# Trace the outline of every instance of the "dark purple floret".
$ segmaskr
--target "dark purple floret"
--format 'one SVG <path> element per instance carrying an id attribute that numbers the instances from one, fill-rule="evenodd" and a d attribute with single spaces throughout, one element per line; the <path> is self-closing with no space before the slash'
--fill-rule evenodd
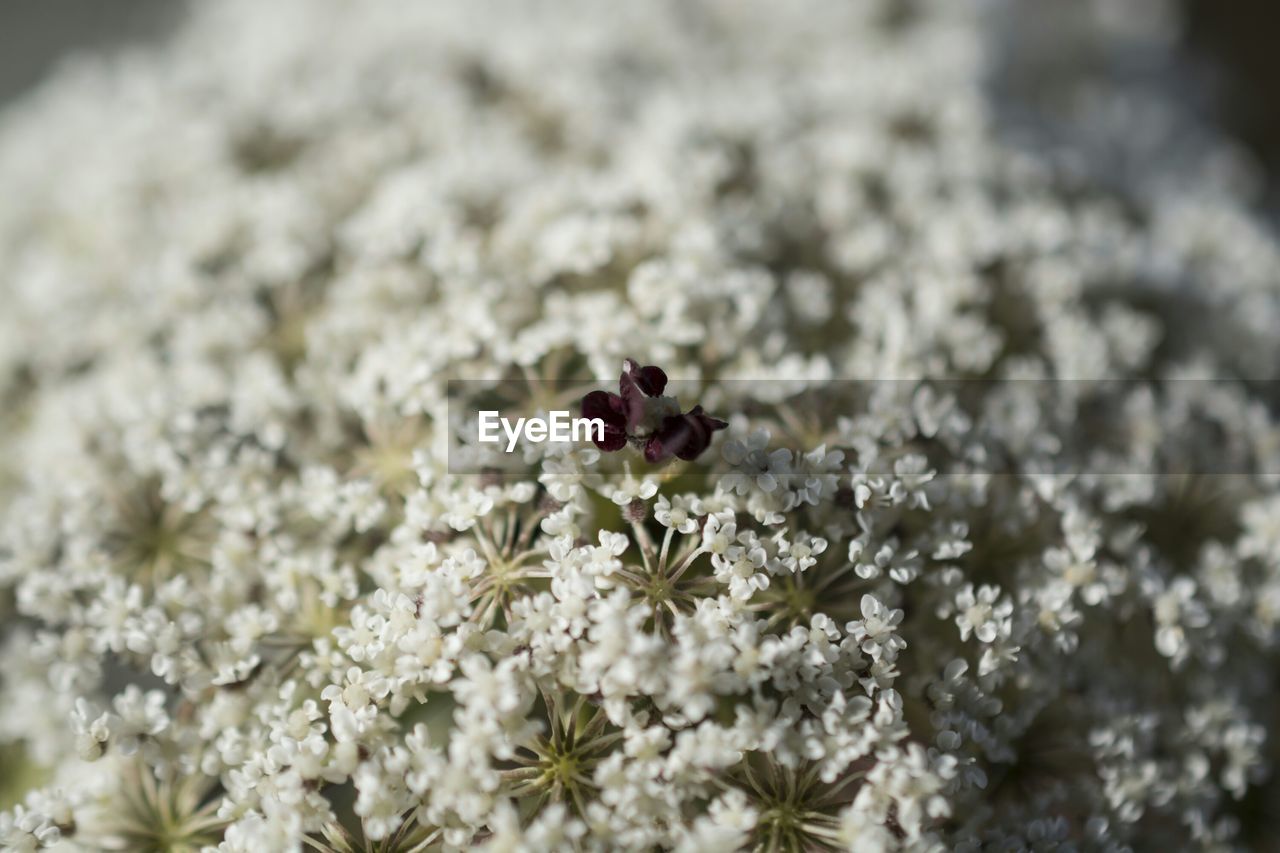
<path id="1" fill-rule="evenodd" d="M 600 419 L 605 425 L 603 438 L 593 440 L 597 447 L 608 452 L 620 450 L 630 441 L 642 447 L 646 460 L 654 464 L 674 457 L 688 461 L 694 459 L 708 448 L 714 432 L 727 427 L 727 423 L 705 414 L 700 406 L 695 406 L 690 412 L 665 415 L 654 429 L 653 419 L 659 415 L 651 412 L 648 400 L 662 397 L 668 381 L 665 372 L 657 366 L 641 366 L 632 359 L 627 359 L 620 377 L 618 394 L 602 391 L 592 391 L 584 397 L 581 408 L 583 417 Z M 663 404 L 675 409 L 674 399 Z"/>
<path id="2" fill-rule="evenodd" d="M 655 366 L 639 366 L 634 360 L 628 359 L 624 361 L 624 370 L 619 379 L 620 395 L 625 407 L 628 433 L 632 433 L 643 422 L 646 413 L 645 398 L 661 396 L 667 384 L 667 378 L 664 371 Z"/>
<path id="3" fill-rule="evenodd" d="M 653 397 L 662 395 L 668 380 L 665 372 L 657 366 L 639 366 L 634 360 L 628 359 L 624 361 L 624 372 L 619 380 L 625 396 L 628 383 L 634 384 L 642 392 L 647 396 Z"/>
<path id="4" fill-rule="evenodd" d="M 726 422 L 711 417 L 705 414 L 700 406 L 696 406 L 689 413 L 665 417 L 658 431 L 646 442 L 644 449 L 645 458 L 652 464 L 673 456 L 686 461 L 691 461 L 701 454 L 710 444 L 713 433 L 728 426 Z"/>
<path id="5" fill-rule="evenodd" d="M 584 397 L 581 407 L 582 416 L 586 418 L 599 419 L 604 422 L 604 438 L 594 440 L 596 445 L 602 450 L 611 452 L 622 449 L 627 444 L 627 418 L 623 411 L 624 407 L 621 396 L 598 390 L 589 393 Z"/>

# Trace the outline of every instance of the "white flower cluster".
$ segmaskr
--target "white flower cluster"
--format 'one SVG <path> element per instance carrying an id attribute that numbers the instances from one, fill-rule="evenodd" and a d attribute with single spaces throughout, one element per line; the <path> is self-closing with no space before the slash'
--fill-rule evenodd
<path id="1" fill-rule="evenodd" d="M 430 850 L 1019 850 L 1240 849 L 1272 838 L 1261 815 L 1277 813 L 1275 672 L 1280 644 L 1280 429 L 1271 379 L 1280 358 L 1280 247 L 1208 176 L 1148 198 L 1105 191 L 1000 143 L 984 98 L 981 27 L 969 3 L 733 0 L 649 3 L 230 1 L 205 4 L 165 47 L 67 69 L 5 116 L 0 138 L 0 845 L 5 850 L 425 851 Z M 465 475 L 450 467 L 449 378 L 527 379 L 532 398 L 569 379 L 615 376 L 628 356 L 699 384 L 706 411 L 731 423 L 700 462 L 651 467 L 634 450 L 538 449 L 511 471 Z M 980 381 L 941 389 L 928 376 Z"/>

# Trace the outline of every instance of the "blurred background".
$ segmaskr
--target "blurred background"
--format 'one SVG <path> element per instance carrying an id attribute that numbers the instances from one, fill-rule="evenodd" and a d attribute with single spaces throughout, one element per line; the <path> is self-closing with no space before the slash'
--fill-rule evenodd
<path id="1" fill-rule="evenodd" d="M 35 85 L 68 56 L 86 50 L 101 51 L 161 38 L 179 22 L 185 3 L 169 0 L 5 0 L 0 5 L 0 104 L 9 101 Z"/>
<path id="2" fill-rule="evenodd" d="M 1275 180 L 1280 164 L 1280 55 L 1275 38 L 1280 31 L 1280 4 L 1267 0 L 1234 0 L 1230 4 L 1214 0 L 1184 0 L 1188 21 L 1189 49 L 1216 63 L 1224 79 L 1221 87 L 1222 117 L 1240 139 L 1250 146 L 1266 167 L 1271 180 L 1272 198 L 1276 193 Z"/>
<path id="3" fill-rule="evenodd" d="M 1229 168 L 1248 170 L 1247 182 L 1258 187 L 1254 202 L 1274 219 L 1280 212 L 1280 53 L 1274 42 L 1280 28 L 1280 3 L 1272 0 L 971 0 L 985 6 L 990 16 L 991 91 L 998 118 L 1010 137 L 1068 165 L 1128 183 L 1138 162 L 1148 174 L 1155 159 L 1171 179 L 1193 165 L 1206 137 L 1225 135 L 1239 143 L 1243 157 Z M 61 63 L 86 51 L 102 54 L 162 39 L 180 23 L 187 3 L 173 0 L 5 0 L 0 5 L 0 107 L 35 86 Z M 1150 128 L 1151 113 L 1160 113 L 1168 132 L 1144 138 L 1128 132 L 1129 118 Z M 887 0 L 903 8 L 935 0 Z M 1113 115 L 1114 121 L 1100 122 L 1099 115 Z"/>

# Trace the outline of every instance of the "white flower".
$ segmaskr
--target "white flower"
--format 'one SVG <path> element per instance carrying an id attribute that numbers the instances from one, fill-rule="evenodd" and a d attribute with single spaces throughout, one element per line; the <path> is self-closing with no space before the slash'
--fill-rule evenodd
<path id="1" fill-rule="evenodd" d="M 97 709 L 81 696 L 76 702 L 72 717 L 72 725 L 77 741 L 77 751 L 84 760 L 94 760 L 102 755 L 110 735 L 110 715 L 105 712 L 99 713 Z"/>
<path id="2" fill-rule="evenodd" d="M 136 685 L 130 685 L 112 701 L 116 716 L 111 719 L 112 739 L 123 754 L 128 755 L 137 750 L 142 741 L 161 733 L 169 726 L 169 718 L 165 710 L 165 695 L 161 690 L 141 691 Z"/>
<path id="3" fill-rule="evenodd" d="M 762 428 L 753 432 L 745 443 L 736 439 L 724 442 L 721 455 L 733 468 L 721 478 L 720 487 L 725 490 L 745 495 L 754 487 L 766 493 L 771 493 L 786 486 L 790 479 L 792 452 L 782 447 L 768 452 L 769 432 Z"/>
<path id="4" fill-rule="evenodd" d="M 625 466 L 625 477 L 617 483 L 606 483 L 603 487 L 603 493 L 619 506 L 625 506 L 636 500 L 646 501 L 654 497 L 658 490 L 658 484 L 648 476 L 638 479 L 633 476 L 631 466 L 628 462 Z"/>
<path id="5" fill-rule="evenodd" d="M 959 629 L 961 640 L 967 640 L 971 633 L 980 642 L 991 643 L 1001 636 L 1008 636 L 1011 626 L 1012 603 L 1006 599 L 1000 600 L 1000 588 L 990 585 L 982 585 L 975 590 L 972 584 L 966 584 L 955 596 L 954 604 L 956 612 L 955 623 Z"/>
<path id="6" fill-rule="evenodd" d="M 600 484 L 601 478 L 599 474 L 591 470 L 600 457 L 599 452 L 593 448 L 567 450 L 559 456 L 551 455 L 543 462 L 540 480 L 554 499 L 562 503 L 568 503 L 578 498 L 583 487 L 595 488 Z"/>
<path id="7" fill-rule="evenodd" d="M 820 501 L 833 497 L 838 487 L 839 477 L 838 472 L 843 468 L 844 452 L 839 450 L 828 451 L 825 445 L 821 445 L 799 457 L 794 474 L 795 490 L 795 499 L 797 504 L 807 503 L 817 505 Z"/>
<path id="8" fill-rule="evenodd" d="M 12 811 L 0 812 L 0 843 L 4 844 L 4 849 L 18 853 L 32 853 L 36 850 L 53 847 L 60 841 L 61 833 L 57 826 L 46 816 L 26 810 L 23 805 L 16 805 Z"/>
<path id="9" fill-rule="evenodd" d="M 1243 507 L 1240 517 L 1247 533 L 1239 540 L 1238 551 L 1242 557 L 1256 557 L 1274 563 L 1279 559 L 1280 551 L 1280 496 L 1274 496 L 1264 501 L 1256 501 Z"/>
<path id="10" fill-rule="evenodd" d="M 449 497 L 445 502 L 445 509 L 440 518 L 453 529 L 459 531 L 466 531 L 475 524 L 478 518 L 485 516 L 493 510 L 495 503 L 490 495 L 473 488 Z"/>
<path id="11" fill-rule="evenodd" d="M 1260 836 L 1251 804 L 1269 797 L 1280 628 L 1280 430 L 1269 379 L 1280 362 L 1280 242 L 1255 213 L 1239 153 L 1146 84 L 1136 111 L 1124 80 L 1075 73 L 1076 57 L 1140 53 L 1146 66 L 1174 69 L 1175 3 L 1061 4 L 1050 27 L 1022 28 L 1023 11 L 1000 9 L 1022 43 L 988 80 L 993 34 L 970 3 L 801 2 L 593 3 L 229 1 L 194 5 L 171 40 L 56 70 L 0 126 L 0 759 L 11 804 L 0 812 L 0 848 L 266 851 L 307 849 L 728 850 L 1241 849 Z M 646 366 L 642 387 L 605 400 L 612 429 L 601 442 L 532 442 L 483 458 L 459 431 L 473 409 L 557 413 L 617 384 L 627 361 Z M 1000 74 L 1038 81 L 1086 145 L 1063 174 L 1056 144 L 1009 145 L 992 116 L 1034 113 Z M 615 431 L 648 436 L 694 404 L 734 425 L 719 451 L 653 466 Z M 1044 785 L 986 789 L 986 768 Z"/>
<path id="12" fill-rule="evenodd" d="M 1209 614 L 1201 603 L 1195 598 L 1197 589 L 1194 580 L 1184 577 L 1174 579 L 1165 589 L 1157 593 L 1152 606 L 1156 626 L 1155 641 L 1156 649 L 1163 655 L 1172 659 L 1179 664 L 1189 653 L 1187 646 L 1187 629 L 1201 629 L 1209 624 Z"/>
<path id="13" fill-rule="evenodd" d="M 744 600 L 749 598 L 758 590 L 766 589 L 769 585 L 768 575 L 764 570 L 767 560 L 766 550 L 752 531 L 744 531 L 737 536 L 737 544 L 729 545 L 720 553 L 712 552 L 712 563 L 715 568 L 715 576 L 718 581 L 729 586 L 729 592 L 735 598 Z"/>
<path id="14" fill-rule="evenodd" d="M 699 525 L 696 515 L 695 500 L 687 496 L 671 496 L 663 495 L 658 498 L 654 508 L 654 517 L 661 524 L 682 534 L 691 534 L 697 530 Z"/>
<path id="15" fill-rule="evenodd" d="M 867 594 L 862 596 L 860 603 L 862 619 L 847 623 L 846 628 L 858 642 L 862 651 L 874 660 L 885 659 L 892 662 L 906 645 L 905 641 L 895 633 L 896 626 L 900 624 L 904 617 L 904 611 L 900 609 L 890 609 L 874 596 Z"/>
<path id="16" fill-rule="evenodd" d="M 702 532 L 702 547 L 712 555 L 725 556 L 737 537 L 737 528 L 732 511 L 726 511 L 715 513 L 708 516 Z"/>

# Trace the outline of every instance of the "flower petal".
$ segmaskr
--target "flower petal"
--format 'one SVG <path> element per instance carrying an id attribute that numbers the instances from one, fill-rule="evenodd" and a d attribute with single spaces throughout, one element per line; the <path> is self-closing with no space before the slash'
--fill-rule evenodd
<path id="1" fill-rule="evenodd" d="M 627 421 L 624 412 L 625 404 L 620 396 L 603 391 L 598 390 L 587 393 L 582 400 L 581 411 L 583 418 L 598 419 L 604 422 L 604 433 L 602 438 L 592 438 L 595 445 L 603 451 L 612 452 L 622 449 L 626 444 L 627 439 L 626 434 Z"/>
<path id="2" fill-rule="evenodd" d="M 622 431 L 608 425 L 606 425 L 603 438 L 599 439 L 593 438 L 594 444 L 601 450 L 608 452 L 613 452 L 621 449 L 626 446 L 627 440 L 626 434 Z"/>
<path id="3" fill-rule="evenodd" d="M 646 447 L 646 458 L 649 458 L 649 445 L 656 442 L 659 449 L 654 451 L 664 456 L 673 455 L 683 460 L 690 461 L 696 458 L 709 446 L 713 432 L 727 427 L 727 423 L 704 414 L 700 406 L 697 406 L 687 414 L 669 416 L 663 420 L 661 427 Z"/>
<path id="4" fill-rule="evenodd" d="M 628 373 L 637 386 L 645 395 L 653 397 L 662 395 L 668 380 L 664 371 L 659 367 L 652 365 L 640 367 L 633 361 L 629 359 L 624 363 Z"/>
<path id="5" fill-rule="evenodd" d="M 644 444 L 644 456 L 646 461 L 652 465 L 670 458 L 671 453 L 664 448 L 661 437 L 661 433 L 657 433 Z"/>
<path id="6" fill-rule="evenodd" d="M 620 398 L 623 402 L 623 409 L 627 431 L 633 431 L 643 422 L 645 414 L 645 393 L 635 379 L 632 369 L 636 363 L 627 359 L 626 368 L 619 378 Z"/>
<path id="7" fill-rule="evenodd" d="M 581 405 L 581 415 L 586 418 L 598 418 L 604 421 L 606 425 L 624 429 L 626 425 L 625 408 L 624 402 L 620 396 L 603 391 L 599 390 L 590 392 L 584 396 Z"/>

